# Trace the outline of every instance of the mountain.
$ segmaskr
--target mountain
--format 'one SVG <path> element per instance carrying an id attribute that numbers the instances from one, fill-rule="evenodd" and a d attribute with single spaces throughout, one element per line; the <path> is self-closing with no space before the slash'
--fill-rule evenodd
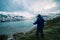
<path id="1" fill-rule="evenodd" d="M 22 16 L 21 15 L 13 15 L 13 14 L 0 14 L 0 22 L 7 22 L 7 21 L 20 21 L 20 20 L 24 20 L 29 18 L 26 18 L 25 16 L 22 15 Z M 42 16 L 45 20 L 49 20 L 57 17 L 60 16 L 60 13 L 57 13 L 57 14 L 42 15 Z M 34 18 L 33 16 L 32 18 Z M 28 16 L 27 16 L 28 17 Z"/>
<path id="2" fill-rule="evenodd" d="M 41 16 L 46 20 L 49 20 L 57 17 L 60 16 L 60 13 L 56 13 L 58 14 L 53 14 L 45 15 Z"/>
<path id="3" fill-rule="evenodd" d="M 24 20 L 26 18 L 23 16 L 12 15 L 14 16 L 10 15 L 12 14 L 3 15 L 5 14 L 0 14 L 0 22 L 4 22 L 11 21 L 17 21 Z"/>

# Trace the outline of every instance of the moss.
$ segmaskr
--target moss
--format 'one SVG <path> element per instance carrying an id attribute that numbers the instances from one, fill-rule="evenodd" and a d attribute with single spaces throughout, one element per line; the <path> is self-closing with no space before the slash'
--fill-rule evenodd
<path id="1" fill-rule="evenodd" d="M 9 35 L 2 34 L 4 35 L 0 35 L 0 40 L 7 40 L 8 36 Z"/>

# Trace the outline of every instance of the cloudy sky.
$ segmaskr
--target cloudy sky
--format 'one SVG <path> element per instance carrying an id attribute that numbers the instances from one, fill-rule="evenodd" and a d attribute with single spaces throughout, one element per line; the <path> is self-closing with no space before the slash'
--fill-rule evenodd
<path id="1" fill-rule="evenodd" d="M 25 14 L 29 14 L 27 15 L 32 14 L 40 14 L 38 13 L 42 14 L 55 13 L 60 13 L 60 0 L 0 0 L 0 13 L 3 12 L 14 12 L 16 14 L 20 14 L 20 13 L 25 15 Z M 17 12 L 21 12 L 19 13 Z"/>

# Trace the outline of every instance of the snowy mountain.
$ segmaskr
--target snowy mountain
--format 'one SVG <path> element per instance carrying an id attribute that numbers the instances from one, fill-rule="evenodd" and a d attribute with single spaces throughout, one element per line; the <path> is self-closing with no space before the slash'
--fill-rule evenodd
<path id="1" fill-rule="evenodd" d="M 17 21 L 24 20 L 26 18 L 24 16 L 20 16 L 14 15 L 13 16 L 9 14 L 5 15 L 4 14 L 0 14 L 0 22 L 4 22 L 11 21 Z"/>
<path id="2" fill-rule="evenodd" d="M 4 22 L 11 21 L 18 21 L 28 19 L 24 16 L 17 15 L 7 14 L 0 14 L 0 22 Z M 60 16 L 60 13 L 56 14 L 52 14 L 46 15 L 42 15 L 42 17 L 46 20 L 52 19 L 57 17 Z M 27 15 L 27 17 L 28 17 L 28 16 Z M 33 18 L 34 18 L 34 17 L 33 16 Z"/>

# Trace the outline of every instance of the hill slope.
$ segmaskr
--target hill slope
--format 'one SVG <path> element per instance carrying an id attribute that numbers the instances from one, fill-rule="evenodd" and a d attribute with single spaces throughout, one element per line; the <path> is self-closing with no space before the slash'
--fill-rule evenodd
<path id="1" fill-rule="evenodd" d="M 51 20 L 47 20 L 46 23 L 44 30 L 44 40 L 60 40 L 60 17 L 56 17 L 58 18 L 55 18 Z M 39 39 L 38 39 L 35 37 L 35 33 L 36 29 L 34 29 L 30 31 L 25 33 L 16 33 L 12 36 L 16 39 L 15 40 L 41 40 L 41 36 L 39 34 Z"/>

